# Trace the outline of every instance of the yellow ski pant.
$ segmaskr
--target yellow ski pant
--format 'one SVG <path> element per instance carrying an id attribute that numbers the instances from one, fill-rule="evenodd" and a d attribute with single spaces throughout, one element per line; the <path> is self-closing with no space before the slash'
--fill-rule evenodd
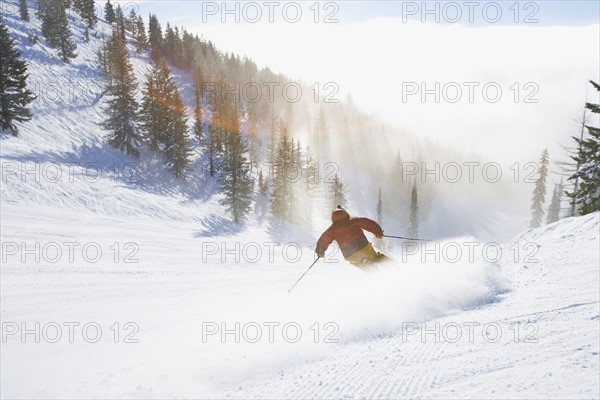
<path id="1" fill-rule="evenodd" d="M 346 260 L 355 266 L 362 269 L 367 269 L 377 262 L 385 260 L 387 257 L 383 254 L 376 251 L 373 247 L 371 243 L 370 243 L 346 258 Z"/>

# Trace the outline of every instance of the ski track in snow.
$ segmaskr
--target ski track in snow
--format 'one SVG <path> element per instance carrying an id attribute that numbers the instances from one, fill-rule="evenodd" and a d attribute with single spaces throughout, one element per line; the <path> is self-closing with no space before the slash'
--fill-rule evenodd
<path id="1" fill-rule="evenodd" d="M 39 207 L 2 204 L 2 243 L 37 240 L 41 243 L 94 240 L 107 252 L 98 263 L 62 259 L 57 264 L 37 263 L 31 256 L 24 263 L 14 256 L 3 262 L 1 286 L 2 321 L 33 323 L 98 322 L 105 331 L 99 343 L 87 343 L 77 335 L 74 343 L 33 343 L 31 338 L 24 343 L 14 336 L 2 345 L 2 397 L 93 397 L 374 398 L 597 398 L 599 314 L 598 215 L 565 220 L 518 237 L 519 244 L 534 241 L 541 246 L 535 256 L 539 262 L 516 263 L 504 255 L 496 267 L 482 262 L 449 264 L 423 263 L 414 257 L 369 275 L 344 264 L 318 264 L 290 296 L 286 291 L 313 258 L 307 252 L 299 264 L 289 264 L 278 254 L 273 263 L 236 263 L 231 256 L 227 262 L 202 262 L 199 249 L 206 238 L 198 238 L 196 223 L 166 222 L 145 217 L 112 218 Z M 223 343 L 218 335 L 202 340 L 202 322 L 227 323 L 230 330 L 234 323 L 297 322 L 304 332 L 298 343 L 288 343 L 277 333 L 273 344 L 264 337 L 257 343 L 236 342 L 231 334 Z M 403 322 L 428 325 L 499 323 L 503 334 L 497 343 L 487 343 L 477 327 L 472 341 L 464 328 L 462 337 L 455 344 L 429 335 L 402 333 Z M 115 263 L 108 248 L 112 243 L 139 242 L 138 264 Z M 134 321 L 140 328 L 137 344 L 114 343 L 110 325 Z M 313 343 L 312 323 L 337 323 L 339 343 Z M 512 324 L 536 324 L 535 343 L 525 343 L 526 330 L 515 343 Z M 246 232 L 256 241 L 269 240 L 263 231 Z M 245 238 L 223 237 L 215 239 L 231 246 Z M 25 210 L 33 216 L 26 225 L 21 217 Z M 94 226 L 94 235 L 88 238 L 89 226 Z M 439 278 L 444 269 L 453 274 Z"/>
<path id="2" fill-rule="evenodd" d="M 397 334 L 388 338 L 376 338 L 342 346 L 330 358 L 266 378 L 261 382 L 226 393 L 233 398 L 503 398 L 599 398 L 598 378 L 600 329 L 599 280 L 599 255 L 598 221 L 600 213 L 589 216 L 562 221 L 526 234 L 518 238 L 519 243 L 536 240 L 541 246 L 535 263 L 502 262 L 502 270 L 513 278 L 511 291 L 500 296 L 501 301 L 476 309 L 432 320 L 426 326 L 431 330 L 437 321 L 440 325 L 474 323 L 484 324 L 495 322 L 501 326 L 503 333 L 497 343 L 490 343 L 475 329 L 474 340 L 469 339 L 467 332 L 455 343 L 429 336 Z M 522 331 L 517 337 L 510 327 L 518 324 L 535 324 L 538 330 L 530 337 L 534 330 Z"/>

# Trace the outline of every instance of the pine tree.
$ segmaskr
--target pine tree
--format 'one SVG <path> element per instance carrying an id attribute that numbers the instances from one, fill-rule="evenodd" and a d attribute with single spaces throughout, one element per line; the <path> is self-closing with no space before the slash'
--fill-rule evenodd
<path id="1" fill-rule="evenodd" d="M 306 218 L 310 227 L 312 220 L 312 208 L 316 194 L 316 192 L 320 182 L 319 167 L 319 162 L 314 157 L 310 148 L 311 147 L 307 147 L 305 153 L 303 173 L 304 185 L 304 191 L 306 195 L 306 199 L 304 203 L 306 208 Z"/>
<path id="2" fill-rule="evenodd" d="M 209 173 L 211 177 L 215 176 L 218 165 L 218 159 L 220 152 L 217 145 L 217 137 L 221 128 L 216 124 L 216 120 L 214 112 L 209 127 L 208 134 L 202 141 L 206 148 L 208 157 L 209 167 Z"/>
<path id="3" fill-rule="evenodd" d="M 259 169 L 258 184 L 259 193 L 262 195 L 266 195 L 268 188 L 268 183 L 263 174 L 262 169 Z"/>
<path id="4" fill-rule="evenodd" d="M 117 29 L 121 36 L 124 41 L 126 40 L 126 36 L 125 32 L 126 30 L 125 23 L 125 19 L 122 8 L 121 7 L 119 3 L 116 8 L 115 15 L 115 21 Z"/>
<path id="5" fill-rule="evenodd" d="M 149 20 L 149 43 L 151 50 L 151 57 L 156 63 L 161 57 L 161 52 L 162 44 L 163 40 L 161 27 L 156 16 L 150 13 Z"/>
<path id="6" fill-rule="evenodd" d="M 110 50 L 109 45 L 104 39 L 102 44 L 97 52 L 97 61 L 102 71 L 102 74 L 108 83 L 111 83 L 112 79 L 110 56 L 109 57 Z"/>
<path id="7" fill-rule="evenodd" d="M 382 191 L 381 186 L 378 191 L 378 198 L 376 208 L 376 222 L 381 226 L 383 226 L 383 208 Z M 384 250 L 385 248 L 385 243 L 383 239 L 384 238 L 377 238 L 374 242 L 379 249 Z"/>
<path id="8" fill-rule="evenodd" d="M 161 87 L 165 86 L 164 79 L 164 75 L 161 70 L 167 67 L 160 63 L 154 63 L 150 72 L 147 74 L 142 102 L 140 112 L 140 127 L 144 135 L 144 141 L 148 144 L 150 151 L 158 153 L 160 150 L 160 146 L 165 143 L 164 134 L 167 128 L 166 122 L 164 116 L 168 114 L 169 110 L 162 93 Z"/>
<path id="9" fill-rule="evenodd" d="M 87 23 L 88 27 L 94 27 L 96 24 L 98 19 L 96 13 L 94 0 L 80 0 L 80 3 L 78 11 L 81 16 Z"/>
<path id="10" fill-rule="evenodd" d="M 321 156 L 326 153 L 329 137 L 329 129 L 323 109 L 321 108 L 318 115 L 316 124 L 315 137 L 315 147 L 317 154 L 318 159 L 323 157 Z"/>
<path id="11" fill-rule="evenodd" d="M 30 21 L 27 4 L 27 0 L 19 0 L 19 8 L 21 20 L 28 22 Z"/>
<path id="12" fill-rule="evenodd" d="M 398 151 L 395 159 L 389 170 L 389 172 L 385 178 L 387 181 L 384 193 L 388 203 L 392 205 L 400 205 L 398 206 L 392 206 L 387 209 L 388 215 L 397 218 L 401 221 L 401 224 L 408 224 L 409 222 L 410 215 L 408 207 L 402 207 L 401 205 L 410 204 L 411 188 L 406 179 L 404 171 L 404 164 L 399 151 Z"/>
<path id="13" fill-rule="evenodd" d="M 176 178 L 181 179 L 186 179 L 186 171 L 190 164 L 191 150 L 189 146 L 189 141 L 187 121 L 184 104 L 178 92 L 177 91 L 173 104 L 173 108 L 171 114 L 171 124 L 172 128 L 168 135 L 164 153 L 166 165 Z"/>
<path id="14" fill-rule="evenodd" d="M 109 60 L 111 64 L 110 72 L 112 76 L 106 85 L 106 93 L 110 98 L 105 109 L 108 118 L 101 125 L 110 132 L 108 143 L 115 148 L 125 152 L 131 156 L 138 158 L 141 139 L 137 126 L 137 118 L 138 104 L 134 96 L 137 86 L 136 80 L 126 47 L 120 34 L 115 29 L 111 39 Z"/>
<path id="15" fill-rule="evenodd" d="M 563 147 L 571 161 L 559 161 L 555 163 L 561 167 L 561 176 L 567 177 L 567 184 L 563 186 L 566 190 L 562 193 L 569 199 L 569 216 L 572 217 L 578 215 L 577 204 L 577 194 L 579 190 L 579 178 L 570 179 L 581 170 L 580 162 L 573 160 L 579 160 L 582 153 L 582 147 L 580 143 L 584 138 L 587 121 L 587 110 L 584 106 L 583 111 L 583 116 L 581 122 L 581 128 L 578 142 L 576 138 L 572 138 L 577 142 L 577 147 L 571 148 L 564 146 Z"/>
<path id="16" fill-rule="evenodd" d="M 21 53 L 15 46 L 14 40 L 10 36 L 7 28 L 0 19 L 0 130 L 16 136 L 19 130 L 13 122 L 25 122 L 31 120 L 32 114 L 26 106 L 36 98 L 27 88 L 27 80 L 28 78 L 26 62 L 20 59 Z"/>
<path id="17" fill-rule="evenodd" d="M 240 130 L 240 126 L 237 101 L 229 96 L 218 96 L 215 112 L 217 117 L 212 121 L 217 124 L 213 128 L 213 135 L 222 142 L 223 159 L 220 168 L 219 182 L 220 186 L 220 192 L 225 195 L 221 202 L 232 216 L 235 223 L 240 223 L 245 220 L 252 204 L 254 193 L 254 182 L 250 175 L 250 170 L 247 158 L 247 143 Z M 221 80 L 225 81 L 226 71 L 221 71 L 219 75 Z"/>
<path id="18" fill-rule="evenodd" d="M 530 223 L 530 228 L 536 228 L 540 227 L 544 213 L 543 208 L 543 204 L 545 203 L 546 187 L 546 182 L 548 171 L 549 157 L 546 148 L 542 153 L 539 164 L 538 178 L 533 192 L 531 209 L 532 215 L 532 219 Z"/>
<path id="19" fill-rule="evenodd" d="M 553 223 L 559 220 L 560 214 L 563 186 L 562 179 L 560 184 L 555 184 L 553 194 L 548 210 L 547 218 L 546 223 L 549 224 Z"/>
<path id="20" fill-rule="evenodd" d="M 136 51 L 141 54 L 143 52 L 147 50 L 148 46 L 148 40 L 146 35 L 145 26 L 142 17 L 138 15 L 135 37 Z"/>
<path id="21" fill-rule="evenodd" d="M 63 2 L 61 1 L 51 1 L 43 4 L 42 11 L 42 32 L 46 38 L 50 46 L 58 49 L 58 53 L 64 62 L 68 62 L 77 56 L 75 52 L 77 47 L 72 37 Z"/>
<path id="22" fill-rule="evenodd" d="M 411 192 L 410 213 L 409 226 L 408 224 L 407 235 L 412 238 L 417 238 L 419 234 L 419 219 L 418 214 L 419 210 L 418 201 L 418 195 L 417 191 L 416 180 L 413 184 Z"/>
<path id="23" fill-rule="evenodd" d="M 171 58 L 172 64 L 179 68 L 185 68 L 185 54 L 183 42 L 181 38 L 180 32 L 178 27 L 174 27 L 174 42 L 173 53 Z M 241 103 L 239 103 L 240 107 L 241 112 Z"/>
<path id="24" fill-rule="evenodd" d="M 202 141 L 203 124 L 202 119 L 202 75 L 199 69 L 197 69 L 194 74 L 194 98 L 195 102 L 194 115 L 194 124 L 193 131 L 199 143 L 203 142 Z"/>
<path id="25" fill-rule="evenodd" d="M 110 2 L 110 0 L 107 0 L 107 2 L 104 9 L 105 19 L 108 24 L 111 24 L 115 22 L 116 17 L 113 5 Z"/>
<path id="26" fill-rule="evenodd" d="M 221 174 L 219 178 L 220 188 L 220 192 L 226 196 L 220 202 L 232 216 L 235 223 L 240 223 L 244 221 L 249 213 L 253 198 L 253 194 L 254 182 L 250 175 L 249 165 L 246 158 L 247 147 L 240 132 L 229 132 L 226 143 L 226 150 L 223 164 Z"/>
<path id="27" fill-rule="evenodd" d="M 381 188 L 379 188 L 378 195 L 378 197 L 376 209 L 376 219 L 377 223 L 381 226 L 383 223 L 383 207 L 382 196 L 382 192 Z"/>
<path id="28" fill-rule="evenodd" d="M 579 153 L 572 157 L 579 167 L 577 171 L 568 179 L 572 180 L 579 180 L 580 184 L 573 196 L 581 215 L 585 215 L 600 210 L 600 128 L 586 125 L 588 132 L 588 138 L 573 138 L 579 145 Z M 586 109 L 590 111 L 594 114 L 600 114 L 600 104 L 586 103 Z M 600 85 L 590 80 L 593 87 L 600 92 Z"/>
<path id="29" fill-rule="evenodd" d="M 223 148 L 222 146 L 223 138 L 227 135 L 228 123 L 228 111 L 227 98 L 213 92 L 212 95 L 208 96 L 210 111 L 211 109 L 211 118 L 207 135 L 201 139 L 201 143 L 206 146 L 209 164 L 209 173 L 211 177 L 214 176 L 219 167 L 219 163 Z"/>
<path id="30" fill-rule="evenodd" d="M 340 176 L 336 173 L 334 176 L 333 180 L 330 184 L 330 189 L 332 204 L 331 208 L 334 208 L 341 204 L 342 208 L 347 206 L 347 198 L 345 190 L 345 185 L 342 180 Z"/>
<path id="31" fill-rule="evenodd" d="M 248 95 L 249 99 L 246 103 L 246 107 L 248 126 L 248 131 L 249 157 L 251 163 L 259 163 L 259 155 L 261 147 L 261 141 L 258 133 L 259 121 L 258 116 L 257 118 L 258 101 L 254 101 L 253 98 L 255 92 L 251 91 Z M 247 83 L 257 84 L 250 78 Z M 184 45 L 186 40 L 184 35 Z"/>
<path id="32" fill-rule="evenodd" d="M 140 128 L 144 134 L 144 138 L 149 145 L 150 150 L 161 153 L 165 161 L 165 165 L 177 178 L 184 179 L 186 169 L 189 165 L 190 150 L 188 142 L 187 125 L 187 119 L 183 101 L 176 86 L 171 77 L 170 71 L 164 62 L 155 63 L 147 77 L 140 115 L 141 122 Z"/>
<path id="33" fill-rule="evenodd" d="M 125 26 L 128 31 L 132 33 L 133 36 L 136 36 L 137 23 L 138 21 L 137 15 L 134 8 L 132 8 L 125 22 Z"/>
<path id="34" fill-rule="evenodd" d="M 270 116 L 269 137 L 267 151 L 267 159 L 270 164 L 274 165 L 277 152 L 277 142 L 278 138 L 277 133 L 277 117 L 274 110 L 274 108 L 272 105 Z"/>
<path id="35" fill-rule="evenodd" d="M 292 188 L 292 182 L 287 176 L 293 164 L 293 156 L 292 145 L 293 141 L 289 138 L 286 124 L 282 121 L 280 123 L 278 144 L 273 163 L 272 190 L 270 204 L 271 215 L 283 221 L 292 222 L 293 201 Z"/>
<path id="36" fill-rule="evenodd" d="M 175 33 L 170 24 L 167 22 L 165 29 L 164 41 L 162 45 L 161 54 L 168 60 L 172 61 L 173 59 L 175 48 L 176 38 Z"/>

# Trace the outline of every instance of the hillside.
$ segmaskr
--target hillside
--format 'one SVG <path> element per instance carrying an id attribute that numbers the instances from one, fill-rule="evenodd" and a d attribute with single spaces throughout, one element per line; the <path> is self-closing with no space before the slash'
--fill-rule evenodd
<path id="1" fill-rule="evenodd" d="M 106 118 L 105 84 L 96 54 L 111 34 L 113 28 L 101 19 L 90 33 L 90 42 L 84 40 L 86 25 L 76 13 L 68 13 L 78 55 L 70 64 L 63 63 L 41 37 L 41 24 L 30 7 L 31 22 L 23 23 L 17 16 L 18 0 L 9 0 L 5 22 L 29 66 L 28 86 L 38 97 L 31 106 L 34 120 L 21 126 L 18 138 L 3 136 L 0 156 L 4 163 L 2 193 L 3 201 L 83 209 L 108 215 L 152 215 L 167 219 L 226 222 L 230 217 L 219 203 L 221 197 L 217 177 L 210 177 L 207 172 L 206 148 L 190 134 L 191 162 L 185 182 L 175 178 L 163 168 L 160 156 L 142 148 L 141 160 L 135 160 L 112 148 L 106 143 L 107 132 L 98 125 Z M 311 137 L 320 112 L 326 113 L 332 142 L 318 163 L 321 182 L 309 208 L 314 217 L 298 228 L 305 234 L 316 234 L 325 224 L 330 203 L 328 190 L 334 173 L 339 174 L 345 183 L 349 207 L 356 213 L 374 217 L 378 188 L 384 188 L 384 217 L 389 228 L 403 234 L 410 205 L 408 193 L 412 179 L 422 181 L 420 197 L 422 235 L 437 238 L 460 234 L 470 234 L 487 239 L 506 238 L 524 223 L 524 218 L 509 213 L 510 204 L 502 199 L 521 190 L 506 178 L 499 182 L 487 182 L 478 170 L 475 185 L 468 181 L 465 174 L 458 184 L 423 176 L 423 171 L 435 164 L 470 162 L 486 163 L 473 155 L 464 155 L 409 134 L 359 110 L 348 101 L 335 104 L 315 103 L 312 94 L 304 96 L 298 104 L 279 100 L 265 106 L 275 110 L 288 121 L 291 134 L 305 146 L 313 145 Z M 242 133 L 249 142 L 256 141 L 260 144 L 256 161 L 249 155 L 255 181 L 260 169 L 268 180 L 271 169 L 267 155 L 273 134 L 269 122 L 260 122 L 256 138 L 251 138 L 248 114 L 241 118 Z M 190 73 L 170 65 L 170 69 L 188 110 L 190 131 L 193 123 L 194 81 Z M 145 78 L 152 64 L 147 53 L 137 54 L 131 35 L 127 33 L 129 54 L 139 88 L 136 97 L 141 101 Z M 264 200 L 258 200 L 249 216 L 248 226 L 265 226 L 272 222 Z M 403 178 L 395 165 L 400 154 L 403 162 L 418 166 L 419 173 Z M 284 84 L 288 79 L 265 68 L 242 79 L 251 79 L 256 73 L 265 81 L 276 80 Z M 205 126 L 210 124 L 211 112 L 208 108 L 203 115 Z M 31 43 L 27 35 L 39 35 L 36 45 Z M 246 113 L 251 104 L 244 104 Z"/>
<path id="2" fill-rule="evenodd" d="M 597 398 L 600 392 L 597 379 L 600 359 L 598 346 L 599 324 L 598 282 L 599 214 L 570 219 L 527 233 L 505 245 L 502 259 L 494 266 L 477 257 L 454 262 L 421 261 L 420 256 L 395 255 L 396 264 L 369 277 L 343 262 L 319 264 L 290 296 L 286 291 L 312 260 L 310 252 L 286 256 L 283 245 L 266 246 L 271 239 L 258 229 L 249 232 L 252 242 L 221 234 L 208 235 L 196 223 L 137 216 L 114 217 L 48 208 L 3 204 L 1 212 L 3 253 L 1 297 L 4 337 L 1 349 L 2 398 L 86 398 L 95 397 L 162 398 L 166 397 L 237 398 L 403 398 L 407 397 L 478 398 Z M 25 256 L 21 242 L 33 250 L 39 242 L 38 263 L 34 251 Z M 528 263 L 523 258 L 531 253 L 530 243 L 540 246 Z M 217 250 L 221 245 L 230 250 L 223 261 Z M 255 242 L 252 252 L 234 251 Z M 515 263 L 514 242 L 523 251 Z M 23 221 L 22 214 L 34 212 L 36 218 Z M 461 337 L 456 341 L 456 326 L 460 327 Z M 430 331 L 422 341 L 422 329 Z M 56 252 L 64 254 L 54 262 Z M 497 339 L 495 327 L 502 329 Z"/>

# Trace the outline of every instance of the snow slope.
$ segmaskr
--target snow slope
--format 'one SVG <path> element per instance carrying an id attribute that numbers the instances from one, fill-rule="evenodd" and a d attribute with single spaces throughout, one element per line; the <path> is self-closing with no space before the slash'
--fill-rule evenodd
<path id="1" fill-rule="evenodd" d="M 258 383 L 229 394 L 238 398 L 524 398 L 597 399 L 600 395 L 599 371 L 600 311 L 600 269 L 599 212 L 589 216 L 568 219 L 521 235 L 509 245 L 533 243 L 540 246 L 528 263 L 512 254 L 500 264 L 503 272 L 511 281 L 511 291 L 498 296 L 497 302 L 456 314 L 431 320 L 424 324 L 405 323 L 404 331 L 385 338 L 376 338 L 344 346 L 332 357 L 304 366 L 293 371 L 271 376 Z"/>
<path id="2" fill-rule="evenodd" d="M 0 387 L 4 398 L 176 397 L 291 398 L 432 398 L 598 398 L 599 270 L 598 214 L 563 221 L 520 236 L 516 241 L 525 250 L 527 242 L 541 245 L 529 263 L 506 248 L 495 266 L 479 258 L 451 263 L 413 255 L 378 272 L 366 275 L 342 262 L 318 264 L 292 294 L 286 291 L 312 260 L 312 253 L 303 249 L 299 262 L 285 260 L 282 245 L 274 246 L 272 261 L 263 243 L 273 239 L 258 229 L 242 235 L 206 237 L 196 223 L 137 216 L 119 218 L 40 207 L 3 204 L 1 213 L 3 253 L 1 291 L 3 334 Z M 236 242 L 243 246 L 254 241 L 264 254 L 254 264 L 255 254 L 236 252 L 207 255 L 214 244 L 234 250 Z M 103 253 L 97 262 L 95 251 L 81 252 L 87 242 Z M 67 248 L 70 242 L 78 242 L 69 260 Z M 67 324 L 75 323 L 71 342 Z M 455 342 L 457 326 L 461 327 L 462 337 Z M 135 243 L 139 248 L 126 248 L 126 243 Z M 494 344 L 496 328 L 502 333 Z M 257 340 L 257 325 L 263 335 Z M 283 333 L 285 323 L 293 326 Z M 269 338 L 268 323 L 274 328 Z M 421 337 L 422 328 L 431 332 Z M 222 338 L 223 328 L 231 331 Z M 35 332 L 22 336 L 25 329 Z M 115 242 L 121 250 L 116 256 Z"/>

